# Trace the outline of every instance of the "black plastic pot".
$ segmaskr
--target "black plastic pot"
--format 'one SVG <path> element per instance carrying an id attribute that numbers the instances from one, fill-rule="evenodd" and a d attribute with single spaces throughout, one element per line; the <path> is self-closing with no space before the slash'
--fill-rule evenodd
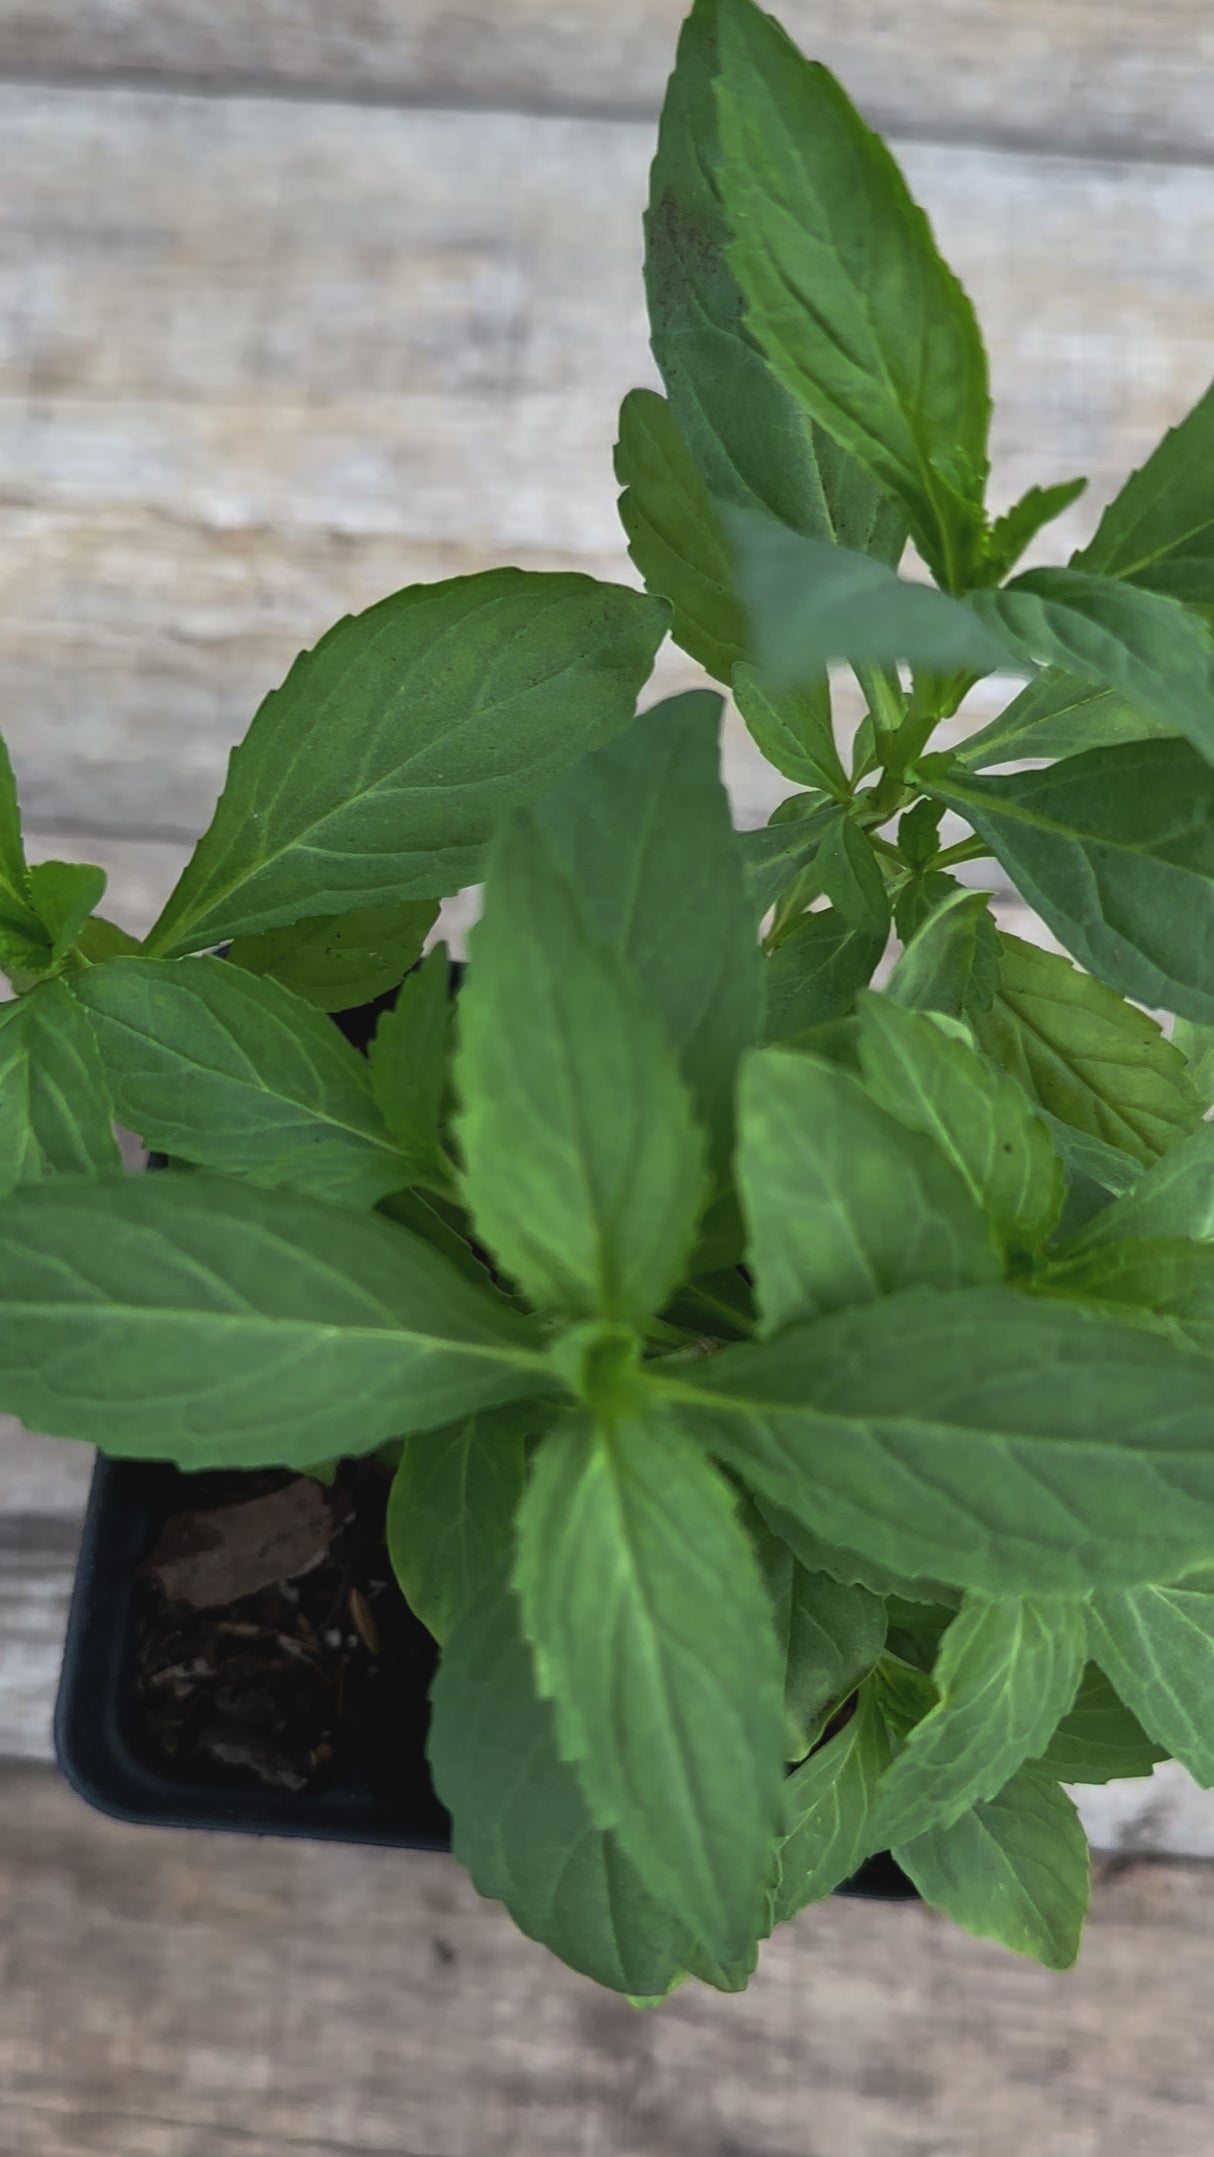
<path id="1" fill-rule="evenodd" d="M 137 1680 L 141 1612 L 151 1591 L 138 1571 L 168 1514 L 189 1502 L 189 1479 L 170 1466 L 98 1459 L 90 1493 L 69 1619 L 55 1719 L 55 1746 L 61 1769 L 78 1794 L 103 1813 L 132 1822 L 440 1850 L 450 1848 L 450 1819 L 433 1792 L 424 1752 L 429 1714 L 424 1675 L 399 1700 L 400 1715 L 416 1735 L 390 1797 L 338 1772 L 321 1787 L 296 1792 L 251 1785 L 245 1777 L 180 1773 L 152 1744 L 143 1718 Z"/>
<path id="2" fill-rule="evenodd" d="M 98 1459 L 92 1483 L 69 1619 L 55 1719 L 55 1743 L 60 1769 L 81 1798 L 105 1814 L 133 1823 L 437 1850 L 450 1849 L 450 1819 L 434 1793 L 425 1754 L 429 1709 L 422 1682 L 398 1700 L 399 1715 L 416 1740 L 409 1746 L 405 1772 L 390 1798 L 355 1780 L 336 1777 L 320 1788 L 295 1793 L 179 1773 L 152 1747 L 143 1721 L 136 1678 L 140 1613 L 148 1589 L 138 1573 L 165 1517 L 187 1497 L 189 1479 L 170 1466 Z M 883 1899 L 913 1899 L 914 1890 L 890 1857 L 871 1860 L 839 1893 Z"/>

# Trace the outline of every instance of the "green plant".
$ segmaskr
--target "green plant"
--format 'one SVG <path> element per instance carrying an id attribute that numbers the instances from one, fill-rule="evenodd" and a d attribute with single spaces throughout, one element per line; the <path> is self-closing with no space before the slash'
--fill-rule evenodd
<path id="1" fill-rule="evenodd" d="M 930 1903 L 1054 1967 L 1075 1957 L 1089 1888 L 1086 1842 L 1064 1785 L 1144 1772 L 1168 1753 L 1214 1783 L 1214 1009 L 1214 394 L 1161 443 L 1067 567 L 1008 571 L 1082 483 L 1036 489 L 994 522 L 986 514 L 988 393 L 978 325 L 884 145 L 751 0 L 697 0 L 683 34 L 662 123 L 646 236 L 653 346 L 667 392 L 626 399 L 617 451 L 624 523 L 647 593 L 509 570 L 401 593 L 325 637 L 257 714 L 206 836 L 142 946 L 97 919 L 98 870 L 25 863 L 11 774 L 0 801 L 0 946 L 19 997 L 0 1015 L 0 1402 L 41 1428 L 187 1464 L 309 1464 L 399 1441 L 389 1531 L 402 1589 L 442 1643 L 431 1758 L 473 1881 L 573 1966 L 646 2000 L 690 1973 L 729 1990 L 745 1984 L 762 1935 L 890 1847 Z M 796 789 L 764 831 L 735 834 L 717 772 L 718 696 L 698 691 L 633 715 L 668 622 Z M 993 854 L 1080 965 L 1009 938 L 953 869 Z M 453 1026 L 442 950 L 414 969 L 441 897 L 484 875 L 488 894 Z M 948 755 L 928 745 L 981 676 L 1028 676 L 1004 714 Z M 850 664 L 868 703 L 849 769 L 833 727 L 829 662 Z M 404 983 L 363 1062 L 324 1015 Z M 119 1173 L 113 1113 L 181 1165 L 153 1179 Z M 882 992 L 868 987 L 894 925 L 902 949 Z M 897 574 L 909 538 L 935 586 Z M 1173 1040 L 1130 998 L 1177 1015 Z"/>

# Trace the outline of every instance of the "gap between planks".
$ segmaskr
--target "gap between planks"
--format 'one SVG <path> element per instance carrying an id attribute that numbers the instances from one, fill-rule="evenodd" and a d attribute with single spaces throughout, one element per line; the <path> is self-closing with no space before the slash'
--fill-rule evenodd
<path id="1" fill-rule="evenodd" d="M 318 98 L 394 105 L 508 109 L 540 116 L 585 112 L 629 118 L 655 115 L 686 0 L 357 0 L 280 0 L 253 9 L 240 0 L 79 0 L 9 0 L 0 11 L 0 72 L 26 85 L 58 81 L 84 87 L 146 83 L 214 97 Z M 939 140 L 1005 143 L 1083 155 L 1207 159 L 1214 155 L 1214 120 L 1208 92 L 1214 35 L 1205 1 L 1090 0 L 910 0 L 783 0 L 776 13 L 808 53 L 834 69 L 874 125 Z"/>

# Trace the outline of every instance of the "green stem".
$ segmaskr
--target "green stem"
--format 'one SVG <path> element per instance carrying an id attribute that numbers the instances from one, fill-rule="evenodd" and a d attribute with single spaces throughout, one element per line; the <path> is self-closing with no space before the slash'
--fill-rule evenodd
<path id="1" fill-rule="evenodd" d="M 910 805 L 916 798 L 916 791 L 905 786 L 901 769 L 891 763 L 876 786 L 857 798 L 858 822 L 871 838 L 873 829 L 886 823 L 902 809 Z"/>
<path id="2" fill-rule="evenodd" d="M 867 830 L 866 836 L 871 847 L 880 855 L 901 868 L 906 867 L 903 858 L 895 844 L 882 838 L 873 830 Z"/>
<path id="3" fill-rule="evenodd" d="M 989 855 L 989 848 L 984 840 L 972 838 L 955 845 L 939 854 L 932 865 L 935 869 L 942 870 L 972 860 L 980 859 Z"/>
<path id="4" fill-rule="evenodd" d="M 697 1337 L 687 1329 L 678 1327 L 658 1318 L 650 1319 L 645 1331 L 645 1339 L 656 1346 L 674 1349 L 685 1347 Z"/>
<path id="5" fill-rule="evenodd" d="M 898 734 L 906 718 L 907 700 L 895 670 L 855 665 L 854 671 L 871 713 L 878 740 L 887 740 Z"/>

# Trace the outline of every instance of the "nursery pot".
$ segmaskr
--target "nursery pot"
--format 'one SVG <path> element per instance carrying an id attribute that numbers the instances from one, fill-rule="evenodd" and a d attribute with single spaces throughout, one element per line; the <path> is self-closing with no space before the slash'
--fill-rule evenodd
<path id="1" fill-rule="evenodd" d="M 390 1695 L 391 1752 L 382 1760 L 343 1759 L 339 1746 L 329 1767 L 302 1788 L 263 1782 L 253 1768 L 169 1755 L 157 1731 L 154 1688 L 166 1669 L 160 1634 L 164 1601 L 145 1566 L 169 1519 L 194 1505 L 194 1479 L 164 1465 L 98 1459 L 92 1482 L 69 1618 L 55 1721 L 55 1744 L 60 1767 L 76 1791 L 97 1809 L 127 1821 L 430 1849 L 450 1848 L 450 1820 L 433 1792 L 425 1755 L 429 1715 L 427 1693 L 436 1658 L 430 1637 L 392 1593 L 399 1624 L 394 1669 L 385 1656 L 382 1692 Z M 247 1648 L 247 1631 L 224 1633 L 225 1612 L 198 1613 L 214 1644 L 232 1641 L 233 1664 Z"/>
<path id="2" fill-rule="evenodd" d="M 337 1667 L 335 1742 L 307 1777 L 257 1754 L 256 1705 L 265 1686 L 265 1724 L 276 1729 L 283 1719 L 273 1695 L 276 1678 L 292 1679 L 288 1660 L 249 1671 L 250 1657 L 278 1635 L 273 1596 L 214 1610 L 177 1612 L 151 1562 L 163 1544 L 167 1524 L 286 1478 L 219 1478 L 185 1475 L 171 1465 L 97 1458 L 72 1596 L 55 1717 L 55 1750 L 64 1777 L 87 1803 L 110 1816 L 137 1823 L 436 1850 L 450 1849 L 450 1819 L 434 1792 L 426 1756 L 430 1686 L 437 1659 L 434 1643 L 392 1586 L 380 1535 L 386 1478 L 377 1487 L 373 1469 L 360 1470 L 354 1507 L 378 1515 L 359 1544 L 363 1577 L 330 1564 L 285 1585 L 288 1659 Z M 163 1704 L 189 1689 L 200 1661 L 208 1666 L 208 1725 L 224 1726 L 225 1656 L 230 1654 L 238 1718 L 236 1742 L 203 1748 L 183 1742 Z M 838 1893 L 884 1899 L 912 1899 L 915 1891 L 890 1856 L 871 1859 Z M 348 1039 L 364 1050 L 390 997 L 337 1019 Z M 361 1739 L 341 1694 L 348 1674 L 366 1709 Z M 350 1629 L 350 1609 L 362 1618 L 363 1640 Z M 295 1614 L 302 1593 L 313 1607 Z"/>
<path id="3" fill-rule="evenodd" d="M 431 1638 L 399 1603 L 402 1629 L 395 1643 L 395 1666 L 383 1671 L 394 1737 L 391 1757 L 372 1766 L 335 1757 L 330 1768 L 302 1790 L 260 1785 L 247 1769 L 184 1766 L 161 1751 L 148 1707 L 146 1632 L 162 1599 L 144 1569 L 170 1515 L 192 1506 L 194 1479 L 167 1465 L 98 1458 L 90 1492 L 71 1606 L 55 1718 L 55 1745 L 60 1768 L 76 1792 L 99 1811 L 129 1822 L 435 1850 L 450 1849 L 450 1819 L 433 1790 L 425 1751 L 429 1717 L 428 1689 L 436 1658 Z M 868 1861 L 838 1893 L 880 1899 L 912 1899 L 915 1892 L 892 1858 L 883 1854 Z"/>

